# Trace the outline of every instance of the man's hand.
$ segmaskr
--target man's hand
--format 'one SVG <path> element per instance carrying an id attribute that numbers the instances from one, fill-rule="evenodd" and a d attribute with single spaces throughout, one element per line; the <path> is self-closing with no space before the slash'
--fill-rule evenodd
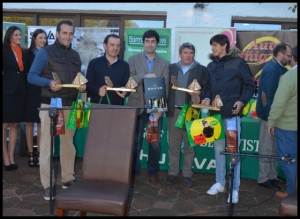
<path id="1" fill-rule="evenodd" d="M 191 96 L 193 103 L 198 104 L 200 103 L 200 95 L 199 97 L 200 91 L 199 94 L 195 93 L 188 92 Z"/>
<path id="2" fill-rule="evenodd" d="M 154 74 L 145 74 L 144 78 L 155 78 L 157 76 Z"/>
<path id="3" fill-rule="evenodd" d="M 79 88 L 77 88 L 80 92 L 84 92 L 86 89 L 86 84 L 81 85 Z"/>
<path id="4" fill-rule="evenodd" d="M 234 105 L 233 104 L 232 114 L 238 114 L 240 110 L 244 105 L 244 103 L 240 101 L 236 101 Z"/>
<path id="5" fill-rule="evenodd" d="M 162 117 L 163 112 L 156 112 L 158 113 L 153 113 L 153 115 L 156 119 L 160 119 L 158 118 Z"/>
<path id="6" fill-rule="evenodd" d="M 275 129 L 275 127 L 269 126 L 268 127 L 268 133 L 270 137 L 272 137 Z"/>
<path id="7" fill-rule="evenodd" d="M 56 85 L 59 83 L 55 81 L 56 80 L 51 80 L 50 85 L 50 89 L 53 91 L 58 91 L 62 88 Z"/>
<path id="8" fill-rule="evenodd" d="M 127 92 L 125 91 L 119 92 L 121 91 L 116 91 L 116 92 L 118 95 L 119 96 L 122 98 L 124 98 L 126 96 Z"/>
<path id="9" fill-rule="evenodd" d="M 100 88 L 98 92 L 99 96 L 103 97 L 104 96 L 105 96 L 107 89 L 107 85 L 105 85 L 101 87 Z"/>
<path id="10" fill-rule="evenodd" d="M 210 100 L 208 99 L 203 99 L 201 102 L 201 104 L 205 105 L 209 105 L 210 104 Z"/>

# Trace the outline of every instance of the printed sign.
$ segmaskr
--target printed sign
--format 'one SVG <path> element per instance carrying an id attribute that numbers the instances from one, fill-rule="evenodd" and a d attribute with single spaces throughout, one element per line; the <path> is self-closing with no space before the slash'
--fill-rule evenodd
<path id="1" fill-rule="evenodd" d="M 145 32 L 149 30 L 149 28 L 126 28 L 125 31 L 126 38 L 125 55 L 125 60 L 128 61 L 128 58 L 133 55 L 141 52 L 144 50 L 144 46 L 142 38 L 144 33 Z M 163 28 L 155 28 L 153 29 L 159 33 L 160 39 L 156 49 L 156 53 L 161 57 L 167 61 L 169 64 L 170 62 L 170 43 L 171 29 Z"/>
<path id="2" fill-rule="evenodd" d="M 174 52 L 175 62 L 178 62 L 180 60 L 179 53 L 179 47 L 184 43 L 189 42 L 195 46 L 195 60 L 199 62 L 202 65 L 206 66 L 211 61 L 208 57 L 209 53 L 212 53 L 211 49 L 210 40 L 214 35 L 219 34 L 224 34 L 228 37 L 230 44 L 230 48 L 235 47 L 236 37 L 236 31 L 235 27 L 225 28 L 193 27 L 176 27 L 175 32 L 175 48 Z"/>

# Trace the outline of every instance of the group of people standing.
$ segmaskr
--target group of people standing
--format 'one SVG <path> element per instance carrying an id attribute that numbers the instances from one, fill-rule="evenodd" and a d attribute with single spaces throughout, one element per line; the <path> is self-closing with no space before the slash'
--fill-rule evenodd
<path id="1" fill-rule="evenodd" d="M 218 94 L 224 103 L 220 111 L 211 111 L 211 114 L 220 113 L 222 117 L 225 132 L 230 128 L 235 127 L 237 142 L 240 143 L 242 107 L 248 102 L 255 92 L 255 84 L 251 73 L 245 61 L 239 57 L 239 50 L 235 48 L 230 49 L 230 44 L 226 35 L 218 34 L 212 37 L 210 41 L 212 52 L 209 56 L 211 61 L 206 68 L 194 59 L 196 51 L 194 45 L 188 42 L 182 44 L 179 49 L 180 62 L 170 64 L 155 52 L 160 40 L 159 34 L 151 29 L 143 33 L 142 39 L 144 47 L 143 51 L 130 57 L 127 62 L 119 58 L 121 43 L 120 37 L 115 34 L 110 34 L 105 37 L 103 45 L 105 51 L 104 55 L 91 60 L 87 68 L 86 77 L 88 82 L 79 88 L 80 92 L 86 92 L 92 103 L 97 103 L 117 105 L 124 105 L 124 98 L 128 97 L 127 106 L 145 106 L 143 84 L 143 78 L 163 77 L 165 81 L 168 110 L 165 115 L 168 119 L 169 139 L 169 153 L 170 167 L 168 171 L 168 176 L 164 181 L 166 185 L 171 185 L 177 182 L 179 171 L 180 151 L 181 142 L 184 141 L 183 178 L 183 185 L 187 188 L 191 188 L 193 183 L 192 178 L 193 174 L 192 169 L 195 153 L 194 148 L 189 146 L 186 131 L 174 126 L 183 104 L 196 103 L 216 106 L 214 99 Z M 14 151 L 16 143 L 18 122 L 26 122 L 26 128 L 30 131 L 31 123 L 35 122 L 40 123 L 38 134 L 39 138 L 39 160 L 34 156 L 28 142 L 29 165 L 39 163 L 41 180 L 43 186 L 45 190 L 44 197 L 46 201 L 50 199 L 50 128 L 50 119 L 47 111 L 36 112 L 38 107 L 49 108 L 51 98 L 61 97 L 63 107 L 70 107 L 77 97 L 78 90 L 71 88 L 61 88 L 53 78 L 52 72 L 56 72 L 64 84 L 72 83 L 82 64 L 78 53 L 70 47 L 75 32 L 75 28 L 71 21 L 63 20 L 57 24 L 55 44 L 48 46 L 45 32 L 39 29 L 34 32 L 31 45 L 27 53 L 20 46 L 21 31 L 15 26 L 8 28 L 4 41 L 3 60 L 3 93 L 4 104 L 3 121 L 3 130 L 10 126 L 10 138 L 9 145 L 3 144 L 3 158 L 5 170 L 16 169 L 17 165 L 14 160 Z M 73 142 L 74 130 L 66 129 L 65 134 L 60 136 L 60 159 L 62 171 L 62 187 L 67 188 L 77 181 L 74 175 L 74 165 L 76 152 Z M 144 129 L 150 115 L 145 109 L 141 109 L 137 116 L 132 171 L 132 186 L 137 185 L 140 172 L 139 156 L 143 140 Z M 214 141 L 216 168 L 216 183 L 206 192 L 210 195 L 214 195 L 225 190 L 226 177 L 226 167 L 225 156 L 221 154 L 226 148 L 226 139 Z M 159 176 L 160 140 L 155 143 L 148 143 L 148 155 L 147 170 L 149 179 L 153 185 L 157 187 L 161 186 L 161 180 Z M 139 84 L 135 92 L 108 91 L 104 76 L 110 78 L 115 87 L 125 87 L 130 76 Z M 197 93 L 184 92 L 172 89 L 171 76 L 177 79 L 179 87 L 187 87 L 196 78 L 201 87 L 201 91 Z M 240 174 L 240 159 L 234 167 L 233 197 L 232 202 L 237 203 L 239 198 Z M 162 127 L 163 113 L 159 112 L 151 114 L 158 120 L 159 134 Z M 37 96 L 34 103 L 27 102 L 25 97 L 33 94 Z M 64 110 L 64 117 L 68 118 L 70 110 Z M 26 105 L 30 105 L 30 111 L 26 110 Z M 25 117 L 28 113 L 32 118 Z M 32 100 L 33 96 L 28 97 Z"/>
<path id="2" fill-rule="evenodd" d="M 3 154 L 4 170 L 8 171 L 18 169 L 18 165 L 14 162 L 14 153 L 16 145 L 18 133 L 18 123 L 23 121 L 26 126 L 26 141 L 28 149 L 28 166 L 32 167 L 39 166 L 39 146 L 41 133 L 40 124 L 40 120 L 37 109 L 40 105 L 41 101 L 41 91 L 40 87 L 30 84 L 27 80 L 27 74 L 31 66 L 35 56 L 40 48 L 48 45 L 46 33 L 43 29 L 38 29 L 34 31 L 29 49 L 22 49 L 20 46 L 22 38 L 21 30 L 15 26 L 7 28 L 3 44 L 3 116 Z M 34 139 L 33 134 L 34 123 L 37 123 L 37 151 L 33 150 Z M 7 129 L 9 127 L 9 141 L 7 144 Z"/>
<path id="3" fill-rule="evenodd" d="M 290 45 L 285 43 L 280 43 L 273 49 L 273 57 L 264 67 L 261 73 L 260 78 L 257 100 L 256 111 L 259 118 L 260 126 L 259 140 L 260 144 L 259 150 L 259 154 L 269 156 L 278 157 L 277 159 L 259 158 L 259 169 L 258 184 L 272 190 L 277 190 L 276 196 L 283 198 L 294 191 L 297 163 L 295 162 L 290 163 L 289 159 L 297 158 L 297 83 L 295 83 L 297 80 L 297 45 L 292 49 Z M 280 157 L 285 159 L 279 161 L 286 179 L 278 175 L 277 166 L 279 158 Z M 286 183 L 287 187 L 286 191 L 278 191 L 282 189 L 276 184 L 280 182 Z M 292 68 L 289 72 L 286 66 L 290 64 Z"/>

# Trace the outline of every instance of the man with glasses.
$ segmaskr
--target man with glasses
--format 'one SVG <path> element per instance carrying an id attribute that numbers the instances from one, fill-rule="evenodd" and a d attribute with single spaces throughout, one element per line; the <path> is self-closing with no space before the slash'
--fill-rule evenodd
<path id="1" fill-rule="evenodd" d="M 273 103 L 274 96 L 277 89 L 280 78 L 287 72 L 287 68 L 285 66 L 289 64 L 291 60 L 291 46 L 285 43 L 280 43 L 274 48 L 273 53 L 273 57 L 264 67 L 261 73 L 260 77 L 256 109 L 256 112 L 259 118 L 260 126 L 259 143 L 259 154 L 261 155 L 276 156 L 276 151 L 275 136 L 268 136 L 268 118 L 272 103 Z M 279 176 L 276 168 L 278 162 L 276 159 L 260 158 L 259 161 L 259 174 L 257 182 L 260 185 L 273 190 L 278 190 L 282 189 L 275 183 L 281 182 L 285 184 L 286 180 Z"/>
<path id="2" fill-rule="evenodd" d="M 287 181 L 286 186 L 287 184 L 286 190 L 276 192 L 276 196 L 280 198 L 285 198 L 294 191 L 295 187 L 295 182 L 297 167 L 297 161 L 293 161 L 297 156 L 297 150 L 298 146 L 297 139 L 297 99 L 297 83 L 297 46 L 295 46 L 292 51 L 292 56 L 291 63 L 292 69 L 284 74 L 284 76 L 280 80 L 279 85 L 274 96 L 274 100 L 272 105 L 270 111 L 268 119 L 268 133 L 270 136 L 275 135 L 276 141 L 276 146 L 277 156 L 281 157 L 289 154 L 290 158 L 294 158 L 291 160 L 281 160 L 279 161 L 282 167 L 282 169 L 286 177 Z"/>

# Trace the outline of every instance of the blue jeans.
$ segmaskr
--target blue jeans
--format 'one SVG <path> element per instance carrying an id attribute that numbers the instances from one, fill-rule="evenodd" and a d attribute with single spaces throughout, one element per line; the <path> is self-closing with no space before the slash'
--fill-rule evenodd
<path id="1" fill-rule="evenodd" d="M 224 186 L 226 183 L 226 177 L 225 179 L 226 171 L 226 157 L 227 155 L 220 154 L 220 152 L 225 152 L 226 143 L 225 139 L 221 139 L 214 142 L 215 159 L 216 165 L 216 182 L 220 182 L 219 183 Z M 223 119 L 222 119 L 224 130 L 226 134 L 227 126 L 228 122 L 236 122 L 237 133 L 238 139 L 238 145 L 240 145 L 240 138 L 241 128 L 240 117 L 239 116 L 235 117 Z M 239 191 L 240 181 L 240 165 L 241 159 L 242 158 L 238 157 L 234 169 L 234 171 L 233 190 Z"/>
<path id="2" fill-rule="evenodd" d="M 290 158 L 297 158 L 297 131 L 293 131 L 285 130 L 275 127 L 276 146 L 276 150 L 277 156 L 282 157 L 287 156 Z M 287 160 L 281 160 L 279 161 L 282 167 L 282 169 L 286 177 L 287 181 L 286 183 L 287 187 L 286 192 L 289 194 L 294 191 L 295 180 L 297 168 L 297 162 L 294 162 L 289 164 Z"/>
<path id="3" fill-rule="evenodd" d="M 149 118 L 149 114 L 143 113 L 137 117 L 134 148 L 133 160 L 132 169 L 132 177 L 134 177 L 134 175 L 140 175 L 140 162 L 139 158 L 142 145 L 143 141 L 143 137 L 145 125 L 147 124 Z M 159 142 L 155 143 L 148 143 L 148 158 L 147 165 L 148 175 L 149 177 L 154 175 L 157 174 L 160 169 L 159 167 L 160 151 L 160 133 L 159 135 Z M 162 123 L 162 116 L 158 121 L 158 132 L 161 133 Z"/>

